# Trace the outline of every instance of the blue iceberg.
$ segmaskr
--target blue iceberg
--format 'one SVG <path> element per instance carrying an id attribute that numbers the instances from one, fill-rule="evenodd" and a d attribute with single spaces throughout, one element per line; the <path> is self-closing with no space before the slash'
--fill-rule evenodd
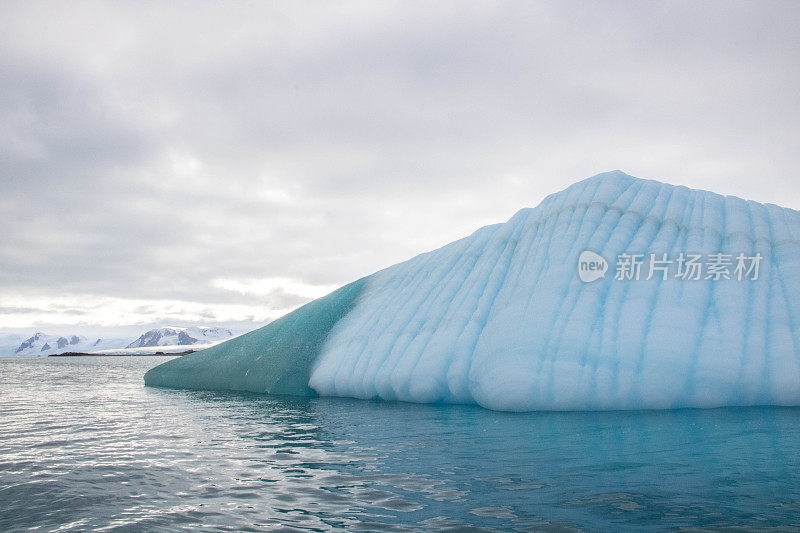
<path id="1" fill-rule="evenodd" d="M 470 236 L 358 280 L 251 333 L 155 367 L 145 374 L 146 385 L 198 389 L 222 389 L 286 394 L 336 396 L 403 401 L 477 404 L 495 410 L 595 410 L 800 404 L 800 215 L 798 211 L 632 177 L 616 170 L 589 178 L 547 198 L 537 207 L 520 210 L 508 222 L 484 227 Z"/>

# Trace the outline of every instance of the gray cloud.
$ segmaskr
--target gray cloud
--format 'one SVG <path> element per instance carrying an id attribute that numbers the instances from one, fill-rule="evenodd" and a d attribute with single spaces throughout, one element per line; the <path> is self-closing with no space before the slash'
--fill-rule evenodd
<path id="1" fill-rule="evenodd" d="M 209 320 L 216 319 L 215 306 L 239 304 L 281 309 L 298 305 L 308 298 L 281 290 L 259 295 L 225 291 L 214 284 L 217 279 L 291 278 L 311 285 L 341 284 L 504 219 L 576 180 L 610 169 L 800 208 L 800 187 L 797 183 L 800 64 L 800 8 L 797 3 L 669 2 L 555 2 L 318 4 L 176 3 L 103 3 L 74 5 L 8 2 L 0 10 L 0 297 L 90 295 L 138 300 L 173 300 L 202 304 Z"/>
<path id="2" fill-rule="evenodd" d="M 0 307 L 0 315 L 7 314 L 33 314 L 40 313 L 43 309 L 28 307 Z"/>

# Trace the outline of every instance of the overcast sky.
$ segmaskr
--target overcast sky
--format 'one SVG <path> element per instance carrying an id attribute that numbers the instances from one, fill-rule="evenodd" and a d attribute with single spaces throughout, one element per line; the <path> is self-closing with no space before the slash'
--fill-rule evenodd
<path id="1" fill-rule="evenodd" d="M 255 327 L 335 287 L 468 234 L 483 225 L 503 221 L 575 181 L 609 169 L 800 209 L 800 2 L 292 2 L 0 2 L 0 333 L 43 331 L 50 333 L 141 330 L 151 325 L 203 323 Z"/>

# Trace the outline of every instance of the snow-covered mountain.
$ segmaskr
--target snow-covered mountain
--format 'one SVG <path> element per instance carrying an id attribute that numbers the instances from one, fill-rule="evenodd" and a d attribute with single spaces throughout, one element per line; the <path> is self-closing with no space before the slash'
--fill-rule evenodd
<path id="1" fill-rule="evenodd" d="M 68 352 L 87 352 L 120 347 L 130 339 L 103 339 L 74 335 L 49 335 L 42 332 L 37 332 L 32 336 L 25 340 L 9 353 L 6 355 L 27 356 L 43 356 Z"/>
<path id="2" fill-rule="evenodd" d="M 231 330 L 218 327 L 200 327 L 195 326 L 186 328 L 176 327 L 165 327 L 149 330 L 133 342 L 126 346 L 126 348 L 156 347 L 165 346 L 184 346 L 200 344 L 206 345 L 216 343 L 230 338 L 234 335 Z"/>
<path id="3" fill-rule="evenodd" d="M 0 336 L 0 356 L 45 356 L 67 352 L 128 354 L 151 353 L 157 350 L 147 350 L 151 347 L 166 352 L 181 351 L 181 347 L 192 346 L 193 350 L 203 349 L 236 336 L 231 330 L 219 327 L 166 327 L 149 330 L 134 341 L 131 337 L 121 338 L 98 338 L 72 334 L 52 335 L 38 331 L 28 338 L 20 335 L 12 335 Z"/>

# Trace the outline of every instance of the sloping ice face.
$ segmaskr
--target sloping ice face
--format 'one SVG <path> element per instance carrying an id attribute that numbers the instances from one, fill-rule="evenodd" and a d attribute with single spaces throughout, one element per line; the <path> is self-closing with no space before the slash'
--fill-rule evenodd
<path id="1" fill-rule="evenodd" d="M 303 396 L 317 396 L 308 385 L 312 365 L 318 358 L 325 339 L 331 329 L 351 308 L 364 286 L 364 280 L 358 280 L 308 304 L 259 329 L 204 350 L 171 360 L 148 371 L 144 376 L 145 384 L 149 386 L 209 390 L 230 390 Z"/>
<path id="2" fill-rule="evenodd" d="M 800 212 L 641 179 L 617 171 L 592 177 L 547 198 L 536 208 L 522 210 L 506 223 L 482 228 L 471 236 L 376 273 L 287 315 L 291 328 L 272 323 L 236 345 L 238 338 L 149 371 L 147 385 L 274 391 L 274 367 L 294 367 L 295 385 L 277 388 L 285 392 L 420 402 L 474 403 L 497 410 L 558 410 L 705 407 L 729 405 L 800 405 Z M 645 268 L 651 254 L 673 260 L 684 253 L 708 258 L 717 253 L 734 258 L 729 278 L 682 279 L 674 270 L 648 278 Z M 587 283 L 578 276 L 578 259 L 586 249 L 609 262 L 607 275 Z M 645 261 L 640 279 L 616 279 L 615 270 L 621 254 L 640 255 Z M 736 256 L 763 257 L 756 279 L 737 279 L 733 271 Z M 221 377 L 246 371 L 247 379 L 183 377 L 220 373 Z M 321 321 L 315 314 L 329 305 L 337 309 Z M 170 374 L 158 369 L 173 364 Z M 276 363 L 264 365 L 264 355 Z"/>

